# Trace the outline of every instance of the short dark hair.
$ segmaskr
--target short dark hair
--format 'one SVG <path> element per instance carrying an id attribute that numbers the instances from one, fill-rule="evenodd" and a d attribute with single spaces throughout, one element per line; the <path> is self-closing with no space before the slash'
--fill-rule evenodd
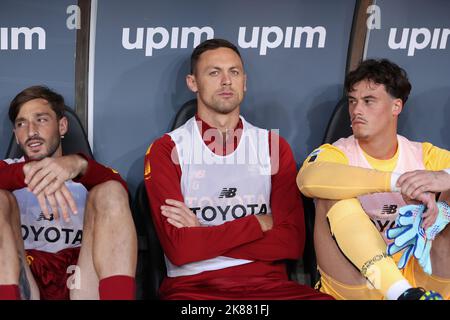
<path id="1" fill-rule="evenodd" d="M 15 96 L 15 98 L 11 101 L 8 114 L 11 121 L 14 124 L 15 121 L 23 104 L 34 99 L 45 99 L 50 105 L 52 109 L 56 114 L 58 120 L 62 118 L 64 114 L 65 105 L 64 98 L 59 94 L 45 86 L 41 86 L 33 86 L 25 89 Z"/>
<path id="2" fill-rule="evenodd" d="M 352 92 L 356 83 L 365 80 L 371 81 L 377 84 L 383 84 L 386 90 L 392 97 L 401 99 L 404 105 L 406 102 L 411 90 L 411 86 L 406 71 L 394 63 L 386 59 L 382 59 L 378 60 L 374 59 L 369 59 L 360 63 L 358 67 L 347 75 L 345 81 L 345 89 L 347 93 Z"/>
<path id="3" fill-rule="evenodd" d="M 236 46 L 227 40 L 223 39 L 216 38 L 214 39 L 210 39 L 203 42 L 198 45 L 194 50 L 191 55 L 190 66 L 190 73 L 193 74 L 199 59 L 202 54 L 207 51 L 216 49 L 221 48 L 228 48 L 232 50 L 239 56 L 242 62 L 242 58 L 239 51 Z"/>

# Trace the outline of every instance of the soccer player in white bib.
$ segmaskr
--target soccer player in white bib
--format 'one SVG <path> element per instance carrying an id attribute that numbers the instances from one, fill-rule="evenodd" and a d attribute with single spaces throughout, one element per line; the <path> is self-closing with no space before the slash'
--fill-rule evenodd
<path id="1" fill-rule="evenodd" d="M 44 86 L 33 86 L 22 91 L 11 102 L 9 112 L 16 140 L 25 155 L 19 159 L 6 159 L 0 163 L 0 299 L 99 299 L 133 299 L 135 295 L 135 274 L 137 250 L 135 230 L 130 209 L 126 184 L 117 172 L 98 163 L 84 154 L 63 154 L 61 140 L 68 129 L 68 122 L 64 114 L 64 98 L 60 95 Z M 23 290 L 19 290 L 19 280 L 21 272 L 26 275 L 20 286 Z"/>
<path id="2" fill-rule="evenodd" d="M 167 275 L 160 289 L 160 298 L 165 299 L 331 299 L 331 297 L 299 283 L 288 280 L 284 259 L 299 259 L 304 245 L 304 217 L 300 194 L 295 184 L 296 166 L 290 147 L 285 140 L 274 133 L 255 127 L 240 116 L 240 106 L 246 90 L 246 77 L 240 53 L 234 45 L 223 39 L 210 39 L 197 46 L 191 56 L 191 72 L 186 79 L 188 88 L 195 93 L 197 98 L 197 114 L 179 128 L 156 140 L 148 149 L 145 160 L 145 180 L 154 222 L 166 257 Z"/>
<path id="3" fill-rule="evenodd" d="M 398 117 L 405 107 L 411 88 L 406 72 L 397 65 L 385 59 L 379 60 L 370 59 L 363 62 L 346 76 L 345 87 L 347 94 L 353 135 L 339 140 L 332 144 L 326 144 L 313 151 L 305 161 L 297 177 L 298 186 L 305 195 L 315 198 L 316 210 L 315 247 L 321 279 L 317 287 L 339 299 L 357 299 L 424 300 L 450 298 L 450 253 L 450 228 L 444 228 L 450 219 L 448 207 L 450 183 L 448 171 L 450 164 L 450 152 L 427 143 L 415 142 L 397 134 Z M 436 202 L 435 192 L 442 192 L 440 201 Z M 407 206 L 412 201 L 423 204 Z"/>

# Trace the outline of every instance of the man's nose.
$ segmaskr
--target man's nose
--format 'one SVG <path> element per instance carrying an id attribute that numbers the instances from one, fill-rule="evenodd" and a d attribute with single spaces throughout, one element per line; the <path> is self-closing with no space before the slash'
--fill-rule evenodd
<path id="1" fill-rule="evenodd" d="M 231 83 L 231 78 L 229 74 L 228 73 L 224 73 L 222 76 L 221 83 L 222 81 L 222 85 L 230 85 Z"/>
<path id="2" fill-rule="evenodd" d="M 37 124 L 32 121 L 31 121 L 28 126 L 28 136 L 31 137 L 37 135 L 38 135 L 38 133 Z"/>
<path id="3" fill-rule="evenodd" d="M 352 106 L 351 109 L 351 115 L 353 116 L 357 115 L 361 115 L 363 110 L 362 109 L 362 103 L 358 101 L 355 101 Z"/>

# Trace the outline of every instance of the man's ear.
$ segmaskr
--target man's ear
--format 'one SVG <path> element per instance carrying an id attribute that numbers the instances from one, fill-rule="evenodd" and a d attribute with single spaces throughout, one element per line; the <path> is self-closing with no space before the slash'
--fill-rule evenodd
<path id="1" fill-rule="evenodd" d="M 62 136 L 66 134 L 68 130 L 68 121 L 66 117 L 64 115 L 59 121 L 59 132 L 60 136 Z"/>
<path id="2" fill-rule="evenodd" d="M 395 99 L 393 102 L 392 114 L 396 116 L 397 116 L 401 113 L 403 106 L 403 101 L 400 99 Z"/>
<path id="3" fill-rule="evenodd" d="M 191 74 L 190 74 L 186 76 L 186 83 L 188 87 L 192 92 L 197 93 L 198 91 L 197 83 L 196 80 L 195 75 Z"/>

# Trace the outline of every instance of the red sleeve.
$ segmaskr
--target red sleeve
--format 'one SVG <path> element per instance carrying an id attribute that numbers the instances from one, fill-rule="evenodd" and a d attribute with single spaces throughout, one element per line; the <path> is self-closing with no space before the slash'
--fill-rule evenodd
<path id="1" fill-rule="evenodd" d="M 77 155 L 79 155 L 86 159 L 88 162 L 87 170 L 83 176 L 73 179 L 74 182 L 80 183 L 84 185 L 88 191 L 97 185 L 109 181 L 114 180 L 122 184 L 123 187 L 128 191 L 127 185 L 118 172 L 112 169 L 102 165 L 97 162 L 89 157 L 81 153 Z"/>
<path id="2" fill-rule="evenodd" d="M 11 192 L 26 187 L 24 180 L 25 179 L 23 171 L 24 162 L 9 164 L 4 161 L 0 161 L 0 189 L 7 190 Z"/>
<path id="3" fill-rule="evenodd" d="M 271 139 L 269 139 L 269 144 L 271 151 L 271 161 L 273 174 L 271 180 L 272 187 L 271 192 L 271 207 L 274 224 L 273 228 L 269 231 L 265 232 L 263 238 L 228 251 L 225 255 L 236 258 L 269 261 L 274 261 L 284 259 L 297 259 L 302 255 L 305 241 L 305 230 L 303 204 L 300 193 L 296 184 L 296 177 L 297 173 L 296 164 L 289 144 L 281 137 L 275 134 L 271 133 Z M 278 142 L 279 149 L 279 153 L 276 147 Z"/>
<path id="4" fill-rule="evenodd" d="M 252 215 L 216 226 L 201 227 L 177 228 L 168 223 L 165 217 L 161 215 L 160 206 L 164 204 L 166 199 L 172 199 L 184 202 L 180 186 L 181 176 L 181 167 L 171 159 L 178 160 L 175 145 L 169 135 L 165 135 L 153 143 L 148 150 L 145 159 L 145 182 L 153 219 L 158 236 L 165 253 L 169 260 L 176 265 L 181 265 L 192 262 L 213 258 L 223 254 L 233 248 L 258 239 L 262 237 L 263 233 L 257 219 Z"/>

